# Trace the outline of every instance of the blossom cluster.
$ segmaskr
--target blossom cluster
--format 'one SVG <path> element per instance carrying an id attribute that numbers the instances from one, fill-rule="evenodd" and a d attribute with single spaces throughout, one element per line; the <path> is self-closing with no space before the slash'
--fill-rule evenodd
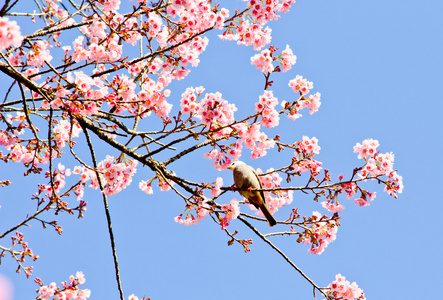
<path id="1" fill-rule="evenodd" d="M 354 147 L 354 153 L 358 153 L 358 158 L 365 160 L 365 165 L 359 169 L 358 176 L 363 179 L 368 178 L 379 178 L 382 176 L 387 176 L 387 180 L 383 181 L 380 178 L 379 180 L 384 183 L 384 189 L 388 194 L 397 198 L 398 194 L 402 192 L 403 186 L 402 177 L 393 169 L 394 157 L 393 153 L 380 153 L 377 149 L 379 146 L 379 141 L 372 139 L 366 139 L 361 144 L 357 143 Z M 337 202 L 336 196 L 345 192 L 347 199 L 352 199 L 358 191 L 361 195 L 353 201 L 360 206 L 369 206 L 371 201 L 375 200 L 376 192 L 370 192 L 360 188 L 356 182 L 351 181 L 341 183 L 334 189 L 336 197 L 328 197 L 328 200 L 321 203 L 322 206 L 331 212 L 341 212 L 345 207 Z M 344 176 L 340 175 L 340 180 L 342 180 Z"/>
<path id="2" fill-rule="evenodd" d="M 202 86 L 194 88 L 189 86 L 181 96 L 180 106 L 181 108 L 181 113 L 186 114 L 194 115 L 195 114 L 199 111 L 200 107 L 199 103 L 198 102 L 198 97 L 203 93 L 204 89 Z"/>
<path id="3" fill-rule="evenodd" d="M 254 50 L 259 50 L 271 42 L 271 34 L 272 30 L 268 27 L 264 28 L 264 26 L 269 21 L 279 19 L 279 12 L 285 13 L 289 11 L 291 4 L 295 2 L 295 0 L 285 0 L 281 1 L 277 0 L 268 0 L 264 1 L 260 0 L 250 0 L 249 7 L 252 9 L 248 15 L 244 15 L 238 22 L 233 29 L 226 30 L 223 34 L 219 36 L 221 39 L 228 40 L 235 40 L 240 45 L 247 45 L 245 46 L 253 45 Z M 252 22 L 248 21 L 252 18 Z"/>
<path id="4" fill-rule="evenodd" d="M 234 121 L 234 113 L 237 109 L 235 104 L 231 104 L 226 101 L 222 97 L 221 93 L 217 92 L 218 93 L 207 93 L 200 103 L 200 106 L 198 112 L 197 117 L 201 119 L 202 124 L 206 125 L 208 128 L 213 129 L 226 126 Z M 219 130 L 218 133 L 222 135 L 225 130 Z M 232 131 L 227 127 L 228 134 Z"/>
<path id="5" fill-rule="evenodd" d="M 27 60 L 26 64 L 29 66 L 42 67 L 45 65 L 45 62 L 49 62 L 53 59 L 48 48 L 50 47 L 50 43 L 46 41 L 40 40 L 33 43 L 30 50 L 27 55 Z"/>
<path id="6" fill-rule="evenodd" d="M 230 145 L 219 145 L 223 150 L 218 150 L 217 148 L 213 149 L 208 153 L 203 154 L 203 157 L 210 160 L 215 159 L 215 160 L 212 164 L 214 168 L 220 171 L 225 170 L 231 165 L 232 161 L 238 160 L 241 155 L 242 147 L 243 147 L 241 141 L 237 141 Z"/>
<path id="7" fill-rule="evenodd" d="M 10 21 L 8 18 L 0 17 L 0 51 L 2 51 L 9 47 L 9 46 L 18 47 L 20 46 L 23 40 L 23 37 L 20 32 L 20 28 L 17 24 L 16 21 Z"/>
<path id="8" fill-rule="evenodd" d="M 300 75 L 296 75 L 296 78 L 293 79 L 289 81 L 288 85 L 293 89 L 293 91 L 297 93 L 298 91 L 301 95 L 305 95 L 308 94 L 313 87 L 313 83 L 309 81 L 308 81 L 301 76 Z"/>
<path id="9" fill-rule="evenodd" d="M 330 212 L 341 212 L 345 207 L 345 206 L 340 204 L 336 201 L 325 201 L 321 202 L 322 207 L 326 209 Z"/>
<path id="10" fill-rule="evenodd" d="M 105 160 L 98 163 L 97 168 L 103 187 L 103 193 L 108 196 L 117 194 L 119 192 L 129 186 L 132 181 L 132 176 L 135 174 L 138 161 L 120 162 L 111 156 L 107 155 Z M 96 172 L 86 167 L 75 167 L 73 171 L 74 174 L 80 174 L 80 180 L 83 182 L 91 181 L 90 186 L 94 189 L 99 189 L 99 182 L 96 175 Z"/>
<path id="11" fill-rule="evenodd" d="M 252 45 L 254 50 L 258 51 L 271 42 L 271 35 L 272 31 L 269 27 L 263 28 L 263 26 L 256 23 L 252 23 L 244 17 L 239 21 L 239 25 L 235 25 L 235 30 L 228 30 L 218 37 L 223 40 L 232 40 L 237 41 L 237 44 L 242 45 L 248 46 Z"/>
<path id="12" fill-rule="evenodd" d="M 296 56 L 292 53 L 294 52 L 290 49 L 289 45 L 286 45 L 286 48 L 284 49 L 279 57 L 282 67 L 283 72 L 285 72 L 289 71 L 296 62 Z"/>
<path id="13" fill-rule="evenodd" d="M 268 49 L 266 49 L 261 51 L 261 53 L 257 54 L 252 57 L 251 58 L 251 64 L 255 65 L 257 70 L 258 69 L 262 71 L 261 72 L 265 73 L 269 73 L 273 72 L 274 68 L 272 63 L 273 61 L 272 52 Z"/>
<path id="14" fill-rule="evenodd" d="M 42 102 L 41 108 L 46 109 L 50 106 L 54 109 L 64 108 L 74 114 L 87 115 L 91 115 L 95 113 L 99 110 L 101 104 L 98 100 L 105 98 L 109 94 L 109 90 L 102 78 L 97 77 L 93 78 L 82 71 L 77 71 L 75 72 L 68 72 L 66 79 L 69 82 L 75 85 L 74 89 L 70 91 L 61 86 L 56 89 L 55 94 L 55 99 L 49 103 L 46 100 Z M 82 100 L 83 97 L 87 99 L 86 101 Z"/>
<path id="15" fill-rule="evenodd" d="M 312 155 L 316 154 L 318 155 L 321 148 L 318 144 L 318 139 L 314 137 L 312 138 L 306 137 L 308 136 L 303 136 L 302 141 L 298 142 L 299 147 L 295 152 L 296 156 L 302 152 L 303 154 Z"/>
<path id="16" fill-rule="evenodd" d="M 291 204 L 293 200 L 293 190 L 284 191 L 286 190 L 278 190 L 276 191 L 264 191 L 264 193 L 269 210 L 273 213 L 277 211 L 281 207 Z M 272 189 L 281 187 L 281 183 L 283 179 L 280 175 L 271 168 L 267 170 L 265 175 L 259 176 L 261 182 L 264 189 Z M 262 174 L 261 168 L 256 170 L 258 175 Z M 255 211 L 255 207 L 252 205 L 248 206 Z M 256 214 L 263 215 L 261 211 Z"/>
<path id="17" fill-rule="evenodd" d="M 62 119 L 59 123 L 58 125 L 54 126 L 53 132 L 56 144 L 58 149 L 61 149 L 65 147 L 65 143 L 69 141 L 73 138 L 78 137 L 80 132 L 81 132 L 81 127 L 75 122 L 72 123 L 67 120 Z"/>
<path id="18" fill-rule="evenodd" d="M 272 46 L 268 49 L 263 50 L 259 53 L 258 53 L 251 57 L 251 64 L 264 73 L 270 73 L 279 69 L 274 68 L 273 61 L 277 60 L 281 62 L 283 72 L 289 71 L 296 62 L 296 57 L 293 53 L 288 44 L 285 49 L 280 54 L 273 58 L 273 54 L 276 50 Z"/>
<path id="19" fill-rule="evenodd" d="M 284 1 L 274 0 L 268 0 L 264 1 L 258 0 L 250 0 L 249 5 L 252 9 L 251 14 L 254 21 L 260 24 L 263 24 L 271 20 L 277 20 L 279 17 L 278 12 L 286 13 L 289 9 L 291 5 L 295 0 L 289 0 Z"/>
<path id="20" fill-rule="evenodd" d="M 345 193 L 348 200 L 354 197 L 355 193 L 358 191 L 358 187 L 356 183 L 354 182 L 347 182 L 343 183 L 339 183 L 341 184 L 336 188 L 336 192 L 339 194 Z M 329 197 L 331 198 L 326 201 L 321 202 L 322 207 L 326 209 L 331 212 L 340 212 L 346 207 L 343 205 L 338 203 L 336 197 Z M 341 177 L 340 181 L 342 179 L 342 175 Z"/>
<path id="21" fill-rule="evenodd" d="M 314 210 L 313 216 L 308 219 L 313 223 L 303 238 L 301 242 L 307 244 L 311 244 L 311 248 L 307 250 L 309 254 L 321 254 L 330 243 L 335 240 L 338 228 L 338 225 L 335 220 L 323 221 L 327 216 L 323 216 L 318 212 Z"/>
<path id="22" fill-rule="evenodd" d="M 233 130 L 226 126 L 234 121 L 234 112 L 238 110 L 235 105 L 230 103 L 222 98 L 222 94 L 218 92 L 216 93 L 206 93 L 201 101 L 197 100 L 203 92 L 205 88 L 201 87 L 194 88 L 192 87 L 187 89 L 182 95 L 181 102 L 181 113 L 186 114 L 191 114 L 201 121 L 207 128 L 213 130 L 222 127 L 226 127 L 216 131 L 214 137 L 218 137 L 230 134 Z"/>
<path id="23" fill-rule="evenodd" d="M 370 205 L 368 199 L 368 197 L 370 201 L 373 201 L 375 199 L 376 193 L 377 192 L 370 193 L 365 191 L 364 193 L 363 191 L 361 197 L 354 200 L 354 202 L 360 206 L 368 206 Z"/>
<path id="24" fill-rule="evenodd" d="M 255 111 L 259 113 L 262 117 L 260 124 L 269 128 L 278 126 L 279 122 L 279 114 L 275 107 L 278 103 L 278 98 L 274 97 L 273 92 L 269 90 L 265 90 L 259 98 L 259 102 L 255 104 Z"/>
<path id="25" fill-rule="evenodd" d="M 200 200 L 197 202 L 198 203 L 191 206 L 187 206 L 186 212 L 186 216 L 187 217 L 183 218 L 183 213 L 178 216 L 174 218 L 174 221 L 178 223 L 186 226 L 195 225 L 205 218 L 205 216 L 209 214 L 212 210 L 210 206 L 207 202 L 208 201 Z M 195 211 L 195 217 L 193 213 L 193 212 Z"/>
<path id="26" fill-rule="evenodd" d="M 165 191 L 169 191 L 171 188 L 175 183 L 173 180 L 165 178 L 162 176 L 157 176 L 158 180 L 159 180 L 158 185 L 160 189 L 160 191 L 164 192 Z M 175 175 L 175 173 L 172 173 L 172 175 Z"/>
<path id="27" fill-rule="evenodd" d="M 38 295 L 38 299 L 44 300 L 48 300 L 52 298 L 54 300 L 67 300 L 71 299 L 80 300 L 84 300 L 90 297 L 91 293 L 90 289 L 81 289 L 77 286 L 84 284 L 86 280 L 83 274 L 80 270 L 75 276 L 71 275 L 68 282 L 66 281 L 61 283 L 61 286 L 59 286 L 54 282 L 47 286 L 41 286 L 37 291 Z"/>
<path id="28" fill-rule="evenodd" d="M 287 115 L 289 119 L 294 120 L 299 119 L 302 115 L 298 112 L 304 108 L 309 108 L 309 112 L 311 115 L 318 111 L 318 110 L 321 105 L 321 94 L 317 92 L 317 93 L 311 95 L 307 98 L 303 96 L 299 99 L 293 102 L 290 102 L 282 101 L 281 105 L 284 109 L 288 109 L 288 111 Z"/>
<path id="29" fill-rule="evenodd" d="M 220 221 L 221 229 L 223 230 L 228 226 L 230 225 L 230 221 L 237 218 L 240 213 L 239 203 L 236 199 L 232 199 L 229 204 L 226 204 L 222 205 L 222 210 L 224 214 Z"/>
<path id="30" fill-rule="evenodd" d="M 168 15 L 172 17 L 178 17 L 177 23 L 183 26 L 187 32 L 196 33 L 203 31 L 211 27 L 222 29 L 224 25 L 224 21 L 229 17 L 229 11 L 224 8 L 216 13 L 213 10 L 210 4 L 204 0 L 174 0 L 167 8 Z"/>
<path id="31" fill-rule="evenodd" d="M 166 97 L 169 97 L 170 93 L 171 93 L 169 89 L 164 88 L 169 84 L 170 80 L 166 78 L 160 79 L 157 82 L 147 77 L 141 87 L 141 91 L 134 97 L 127 98 L 128 106 L 123 105 L 119 105 L 117 111 L 121 111 L 125 108 L 128 108 L 133 115 L 137 114 L 139 109 L 144 112 L 142 115 L 143 117 L 149 115 L 153 111 L 157 116 L 162 117 L 167 117 L 171 111 L 173 105 L 167 102 Z M 124 87 L 124 85 L 119 85 L 120 87 Z M 153 64 L 149 65 L 152 66 Z"/>
<path id="32" fill-rule="evenodd" d="M 218 176 L 215 182 L 214 181 L 215 185 L 211 190 L 211 197 L 218 197 L 221 193 L 221 189 L 220 189 L 223 185 L 223 178 Z"/>
<path id="33" fill-rule="evenodd" d="M 5 161 L 22 162 L 26 165 L 32 163 L 36 168 L 41 163 L 46 164 L 49 160 L 49 154 L 47 151 L 43 151 L 33 142 L 28 142 L 28 145 L 21 145 L 26 141 L 19 138 L 19 135 L 24 135 L 26 131 L 26 128 L 31 128 L 27 121 L 25 113 L 18 112 L 15 117 L 8 113 L 5 118 L 3 115 L 0 119 L 6 124 L 6 130 L 0 130 L 0 145 L 5 147 L 9 151 L 6 155 L 0 152 L 0 158 Z M 34 124 L 33 128 L 36 132 L 39 130 Z"/>
<path id="34" fill-rule="evenodd" d="M 212 210 L 212 209 L 206 200 L 198 200 L 196 204 L 188 205 L 186 211 L 186 216 L 187 217 L 183 218 L 183 213 L 178 216 L 174 218 L 175 222 L 185 225 L 185 226 L 194 225 L 198 223 L 205 218 L 205 216 L 209 214 Z M 221 193 L 221 189 L 220 189 L 223 185 L 223 180 L 221 177 L 217 177 L 216 181 L 212 183 L 216 186 L 211 187 L 211 197 L 218 197 Z M 222 209 L 230 213 L 232 214 L 230 210 Z M 195 215 L 194 217 L 193 211 L 195 211 Z"/>
<path id="35" fill-rule="evenodd" d="M 117 28 L 122 31 L 125 32 L 126 42 L 131 42 L 140 39 L 140 35 L 133 30 L 133 26 L 138 24 L 134 18 L 127 19 L 115 12 L 107 24 L 101 20 L 97 15 L 94 15 L 91 24 L 80 28 L 84 35 L 77 38 L 72 42 L 74 50 L 71 56 L 72 60 L 76 62 L 86 61 L 90 60 L 96 62 L 105 62 L 118 60 L 121 57 L 123 48 L 121 44 L 119 44 L 119 36 L 105 32 L 108 27 Z M 84 43 L 84 36 L 90 39 L 88 43 Z"/>
<path id="36" fill-rule="evenodd" d="M 246 148 L 252 150 L 251 158 L 254 159 L 265 156 L 267 154 L 267 150 L 274 147 L 276 141 L 269 139 L 265 133 L 260 131 L 260 124 L 254 123 L 248 126 L 248 125 L 244 123 L 240 123 L 233 126 L 237 131 L 242 143 L 244 143 Z"/>
<path id="37" fill-rule="evenodd" d="M 322 163 L 313 159 L 312 157 L 317 154 L 319 154 L 320 149 L 322 149 L 318 145 L 318 139 L 314 137 L 310 138 L 306 136 L 303 136 L 302 140 L 295 143 L 295 147 L 294 156 L 292 162 L 291 168 L 294 172 L 299 173 L 310 172 L 312 176 L 316 176 L 320 173 L 321 169 Z"/>
<path id="38" fill-rule="evenodd" d="M 340 274 L 337 274 L 334 281 L 328 285 L 327 290 L 328 295 L 335 299 L 352 300 L 364 300 L 366 299 L 364 295 L 363 291 L 355 282 L 351 283 L 345 279 L 345 277 Z"/>
<path id="39" fill-rule="evenodd" d="M 354 146 L 354 153 L 358 153 L 358 158 L 363 158 L 366 162 L 365 164 L 358 174 L 361 178 L 374 177 L 378 177 L 384 175 L 388 176 L 388 180 L 386 181 L 384 190 L 390 195 L 396 198 L 398 197 L 398 193 L 402 193 L 403 189 L 403 184 L 402 177 L 393 169 L 394 157 L 394 153 L 380 153 L 376 150 L 380 143 L 376 140 L 371 139 L 367 139 L 362 142 L 362 144 L 358 143 Z M 365 197 L 358 201 L 360 205 L 367 205 L 368 201 L 364 201 Z"/>

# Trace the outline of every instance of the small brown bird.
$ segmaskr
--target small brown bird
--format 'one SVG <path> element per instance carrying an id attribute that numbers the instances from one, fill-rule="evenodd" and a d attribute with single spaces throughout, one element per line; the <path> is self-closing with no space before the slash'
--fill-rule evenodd
<path id="1" fill-rule="evenodd" d="M 249 189 L 261 189 L 263 188 L 259 178 L 254 168 L 248 165 L 241 161 L 236 161 L 230 165 L 229 169 L 233 171 L 234 182 L 237 188 L 240 189 L 239 193 L 243 196 L 248 199 L 250 203 L 254 205 L 257 209 L 261 209 L 261 210 L 268 222 L 270 227 L 276 225 L 276 221 L 269 210 L 267 206 L 265 201 L 265 197 L 263 191 L 252 191 Z"/>

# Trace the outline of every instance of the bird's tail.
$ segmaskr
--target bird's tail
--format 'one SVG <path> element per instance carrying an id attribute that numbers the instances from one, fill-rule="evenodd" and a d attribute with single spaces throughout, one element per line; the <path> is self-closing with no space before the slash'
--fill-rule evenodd
<path id="1" fill-rule="evenodd" d="M 275 219 L 269 210 L 269 209 L 266 204 L 265 204 L 260 207 L 260 208 L 262 212 L 267 220 L 270 227 L 271 227 L 277 224 L 276 220 Z"/>

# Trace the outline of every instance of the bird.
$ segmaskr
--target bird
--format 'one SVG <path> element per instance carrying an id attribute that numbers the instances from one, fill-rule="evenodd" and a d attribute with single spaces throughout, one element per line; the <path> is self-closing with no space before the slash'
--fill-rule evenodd
<path id="1" fill-rule="evenodd" d="M 265 197 L 263 191 L 253 191 L 250 189 L 263 189 L 261 182 L 254 168 L 248 165 L 241 161 L 236 161 L 230 165 L 229 169 L 233 171 L 234 182 L 236 186 L 239 190 L 239 193 L 258 209 L 260 209 L 264 215 L 270 227 L 274 226 L 277 222 L 269 210 L 268 205 L 267 207 Z"/>

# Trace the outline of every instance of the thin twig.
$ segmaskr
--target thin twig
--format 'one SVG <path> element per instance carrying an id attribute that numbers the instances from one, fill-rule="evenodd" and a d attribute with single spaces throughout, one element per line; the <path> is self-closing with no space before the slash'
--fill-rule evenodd
<path id="1" fill-rule="evenodd" d="M 120 296 L 120 300 L 124 300 L 124 297 L 120 277 L 120 273 L 118 261 L 117 256 L 114 236 L 112 228 L 111 216 L 109 210 L 107 198 L 106 194 L 103 193 L 104 188 L 100 178 L 100 175 L 97 168 L 97 162 L 93 146 L 88 132 L 86 127 L 82 126 L 84 131 L 84 132 L 90 151 L 97 178 L 100 188 L 102 192 L 104 206 L 107 220 L 108 228 L 111 244 L 112 251 L 114 262 L 116 279 Z"/>

